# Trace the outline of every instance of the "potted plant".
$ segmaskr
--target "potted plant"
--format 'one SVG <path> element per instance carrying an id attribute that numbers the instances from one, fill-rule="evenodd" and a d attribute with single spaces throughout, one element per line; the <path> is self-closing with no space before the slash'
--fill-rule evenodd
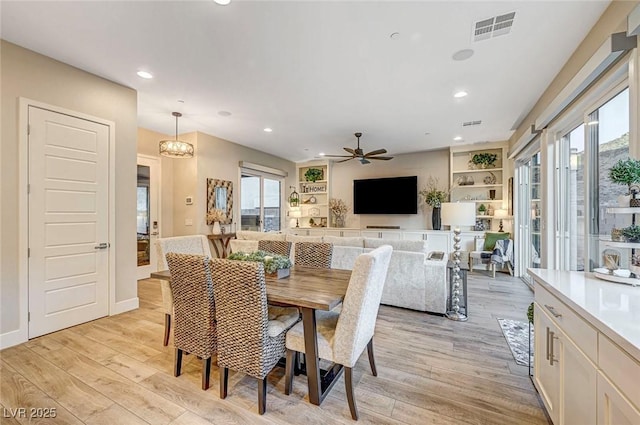
<path id="1" fill-rule="evenodd" d="M 432 228 L 435 230 L 441 230 L 441 221 L 440 210 L 442 202 L 446 201 L 449 191 L 438 189 L 438 179 L 433 177 L 429 177 L 426 187 L 419 192 L 425 203 L 433 208 L 432 215 Z"/>
<path id="2" fill-rule="evenodd" d="M 622 234 L 628 242 L 633 242 L 635 243 L 640 242 L 640 226 L 634 225 L 632 225 L 622 229 Z"/>
<path id="3" fill-rule="evenodd" d="M 321 180 L 323 177 L 323 171 L 322 169 L 314 168 L 309 168 L 304 174 L 306 181 L 312 182 L 316 182 L 317 180 Z"/>
<path id="4" fill-rule="evenodd" d="M 474 166 L 482 168 L 495 167 L 495 162 L 497 161 L 498 155 L 494 153 L 484 152 L 482 153 L 474 154 L 471 160 L 470 159 L 470 164 L 473 164 Z"/>
<path id="5" fill-rule="evenodd" d="M 485 215 L 487 210 L 487 206 L 486 208 L 485 204 L 480 204 L 480 206 L 478 208 L 479 215 Z"/>
<path id="6" fill-rule="evenodd" d="M 609 171 L 609 177 L 612 182 L 620 184 L 624 184 L 628 186 L 628 194 L 634 199 L 631 199 L 630 206 L 635 207 L 640 207 L 640 200 L 635 199 L 638 189 L 636 185 L 640 184 L 640 160 L 636 160 L 631 158 L 619 160 Z"/>

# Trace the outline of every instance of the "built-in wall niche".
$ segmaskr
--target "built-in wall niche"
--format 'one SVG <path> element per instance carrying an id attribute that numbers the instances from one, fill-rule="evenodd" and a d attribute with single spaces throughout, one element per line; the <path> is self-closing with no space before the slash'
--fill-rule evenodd
<path id="1" fill-rule="evenodd" d="M 209 178 L 207 181 L 207 215 L 215 210 L 221 210 L 223 213 L 223 217 L 219 222 L 222 224 L 230 224 L 233 219 L 233 184 L 231 181 Z M 211 225 L 214 223 L 207 219 L 207 224 Z"/>

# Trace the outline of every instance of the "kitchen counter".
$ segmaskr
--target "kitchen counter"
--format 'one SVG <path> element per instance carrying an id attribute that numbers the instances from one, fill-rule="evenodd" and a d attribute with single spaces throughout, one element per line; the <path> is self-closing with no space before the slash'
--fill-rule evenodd
<path id="1" fill-rule="evenodd" d="M 640 360 L 640 286 L 633 287 L 629 285 L 610 282 L 598 279 L 590 273 L 530 268 L 528 272 L 534 279 L 537 286 L 539 284 L 561 300 L 598 330 L 622 348 L 636 360 Z"/>

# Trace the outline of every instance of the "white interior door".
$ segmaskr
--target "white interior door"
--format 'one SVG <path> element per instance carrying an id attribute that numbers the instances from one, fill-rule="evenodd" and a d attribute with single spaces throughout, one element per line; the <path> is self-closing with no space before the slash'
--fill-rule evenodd
<path id="1" fill-rule="evenodd" d="M 158 159 L 151 157 L 139 155 L 137 162 L 137 214 L 136 218 L 137 226 L 137 278 L 140 279 L 150 278 L 150 273 L 157 270 L 157 255 L 156 244 L 157 240 L 160 236 L 159 231 L 159 196 L 160 168 Z"/>
<path id="2" fill-rule="evenodd" d="M 106 125 L 30 106 L 28 146 L 29 158 L 29 237 L 29 339 L 34 337 L 108 315 L 109 287 L 108 193 L 109 171 L 109 129 Z"/>

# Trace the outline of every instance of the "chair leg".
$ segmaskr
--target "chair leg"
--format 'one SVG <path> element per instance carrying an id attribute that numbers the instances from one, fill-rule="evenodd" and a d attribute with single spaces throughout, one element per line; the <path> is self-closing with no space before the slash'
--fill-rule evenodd
<path id="1" fill-rule="evenodd" d="M 175 359 L 174 372 L 174 376 L 176 377 L 180 376 L 181 372 L 183 350 L 176 348 L 175 351 Z"/>
<path id="2" fill-rule="evenodd" d="M 219 370 L 220 386 L 220 397 L 221 399 L 225 399 L 227 395 L 228 379 L 229 369 L 225 367 L 221 367 Z"/>
<path id="3" fill-rule="evenodd" d="M 358 415 L 352 379 L 352 368 L 348 367 L 344 367 L 345 375 L 345 386 L 347 397 L 348 402 L 351 414 L 353 420 L 358 420 Z"/>
<path id="4" fill-rule="evenodd" d="M 285 382 L 285 395 L 290 395 L 293 384 L 294 371 L 297 366 L 298 353 L 296 351 L 287 349 L 286 352 Z"/>
<path id="5" fill-rule="evenodd" d="M 165 329 L 163 345 L 166 346 L 168 345 L 170 333 L 171 321 L 171 315 L 167 313 L 165 313 Z"/>
<path id="6" fill-rule="evenodd" d="M 514 275 L 512 266 L 510 262 L 508 261 L 506 262 L 510 275 L 512 276 Z"/>
<path id="7" fill-rule="evenodd" d="M 367 345 L 367 349 L 369 361 L 372 373 L 373 376 L 377 376 L 377 371 L 375 363 L 374 353 L 373 342 L 373 338 L 371 338 L 371 339 Z"/>
<path id="8" fill-rule="evenodd" d="M 209 387 L 210 379 L 211 361 L 211 357 L 202 360 L 202 367 L 203 365 L 202 374 L 202 389 L 206 391 Z"/>
<path id="9" fill-rule="evenodd" d="M 266 395 L 267 379 L 266 377 L 261 380 L 258 380 L 258 398 L 259 410 L 259 414 L 262 415 L 265 413 L 266 409 Z"/>

